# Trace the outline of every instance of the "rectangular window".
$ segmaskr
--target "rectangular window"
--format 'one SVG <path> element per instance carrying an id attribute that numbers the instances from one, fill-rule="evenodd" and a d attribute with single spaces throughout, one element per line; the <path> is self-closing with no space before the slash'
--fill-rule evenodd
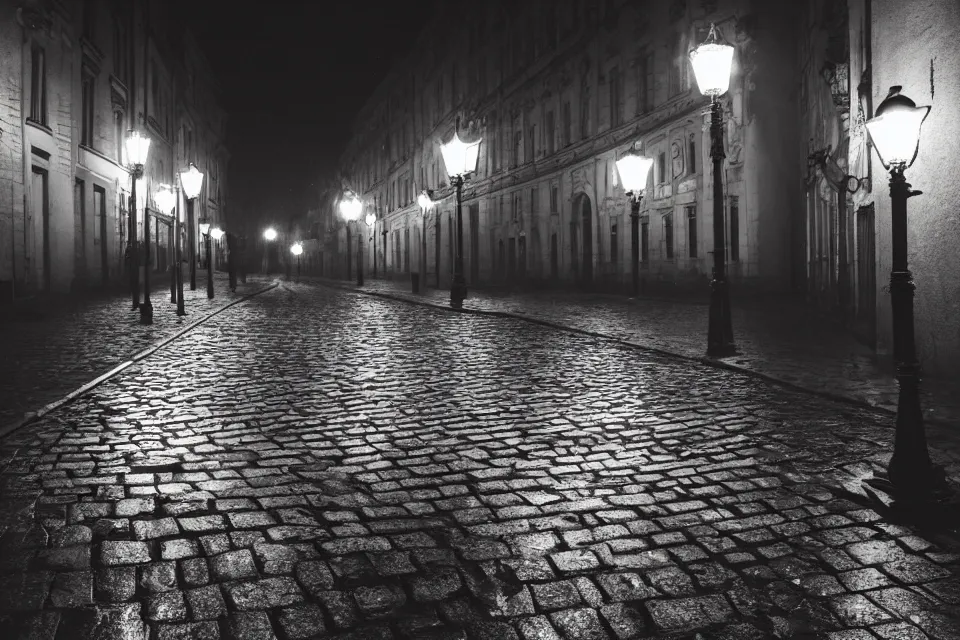
<path id="1" fill-rule="evenodd" d="M 529 136 L 525 157 L 526 162 L 531 162 L 535 160 L 536 156 L 536 124 L 529 127 Z"/>
<path id="2" fill-rule="evenodd" d="M 571 106 L 569 101 L 564 101 L 562 108 L 562 144 L 564 147 L 569 146 L 572 142 Z"/>
<path id="3" fill-rule="evenodd" d="M 690 258 L 698 258 L 698 234 L 697 223 L 696 206 L 685 206 L 686 213 L 688 234 L 688 254 Z"/>
<path id="4" fill-rule="evenodd" d="M 94 76 L 84 72 L 82 82 L 82 110 L 81 133 L 81 144 L 93 149 L 94 100 L 95 92 L 95 80 Z"/>
<path id="5" fill-rule="evenodd" d="M 668 261 L 674 258 L 674 248 L 673 225 L 672 214 L 667 214 L 663 216 L 664 239 L 665 249 L 665 257 Z"/>
<path id="6" fill-rule="evenodd" d="M 729 205 L 730 242 L 730 260 L 737 263 L 740 259 L 739 242 L 739 198 L 731 195 Z"/>
<path id="7" fill-rule="evenodd" d="M 673 53 L 670 67 L 669 80 L 669 94 L 671 97 L 676 95 L 685 89 L 686 80 L 685 82 L 687 60 L 683 50 L 684 39 L 682 34 L 678 34 L 674 42 Z"/>
<path id="8" fill-rule="evenodd" d="M 654 66 L 654 55 L 652 51 L 642 53 L 638 71 L 638 112 L 642 114 L 650 112 L 654 107 L 654 91 L 655 87 Z"/>
<path id="9" fill-rule="evenodd" d="M 640 238 L 641 242 L 640 251 L 640 255 L 641 263 L 646 264 L 649 262 L 649 217 L 644 215 L 641 219 Z"/>
<path id="10" fill-rule="evenodd" d="M 545 131 L 546 145 L 546 151 L 547 155 L 552 155 L 555 151 L 555 120 L 554 113 L 552 110 L 547 112 L 546 117 L 546 127 Z"/>
<path id="11" fill-rule="evenodd" d="M 538 187 L 534 187 L 530 189 L 530 209 L 532 216 L 536 216 L 538 212 Z"/>
<path id="12" fill-rule="evenodd" d="M 124 116 L 123 112 L 117 111 L 114 114 L 115 141 L 116 145 L 115 151 L 117 163 L 123 165 L 124 129 Z"/>
<path id="13" fill-rule="evenodd" d="M 119 16 L 114 19 L 113 60 L 114 74 L 126 85 L 128 81 L 127 78 L 127 63 L 126 33 L 124 26 Z"/>
<path id="14" fill-rule="evenodd" d="M 512 221 L 516 222 L 520 219 L 521 213 L 521 191 L 516 191 L 513 195 L 513 200 Z"/>
<path id="15" fill-rule="evenodd" d="M 520 165 L 521 149 L 523 140 L 522 137 L 522 131 L 517 128 L 514 132 L 514 137 L 513 160 L 512 166 L 516 167 Z"/>
<path id="16" fill-rule="evenodd" d="M 667 182 L 666 175 L 666 156 L 665 152 L 660 152 L 657 157 L 657 180 L 659 184 L 663 184 Z"/>
<path id="17" fill-rule="evenodd" d="M 47 110 L 46 97 L 46 76 L 45 53 L 44 49 L 36 45 L 32 46 L 31 65 L 31 92 L 30 119 L 38 123 L 45 125 L 47 124 L 46 112 Z"/>
<path id="18" fill-rule="evenodd" d="M 581 101 L 580 126 L 580 135 L 581 139 L 586 139 L 590 134 L 590 100 L 585 91 Z"/>
<path id="19" fill-rule="evenodd" d="M 620 85 L 619 68 L 615 66 L 610 70 L 609 77 L 610 120 L 610 127 L 618 127 L 621 123 Z"/>
<path id="20" fill-rule="evenodd" d="M 93 190 L 94 198 L 94 246 L 100 245 L 106 233 L 106 205 L 105 190 L 101 187 L 95 185 Z"/>
<path id="21" fill-rule="evenodd" d="M 558 187 L 552 185 L 550 195 L 550 213 L 558 213 Z"/>
<path id="22" fill-rule="evenodd" d="M 490 160 L 490 164 L 491 172 L 495 171 L 499 169 L 499 160 L 497 150 L 498 147 L 497 142 L 499 136 L 496 134 L 489 137 L 488 153 Z"/>
<path id="23" fill-rule="evenodd" d="M 618 263 L 618 249 L 619 245 L 618 238 L 618 226 L 616 222 L 611 225 L 610 250 L 610 257 L 611 263 L 616 264 Z"/>
<path id="24" fill-rule="evenodd" d="M 697 165 L 697 154 L 695 140 L 695 135 L 691 133 L 688 145 L 688 174 L 695 174 Z"/>

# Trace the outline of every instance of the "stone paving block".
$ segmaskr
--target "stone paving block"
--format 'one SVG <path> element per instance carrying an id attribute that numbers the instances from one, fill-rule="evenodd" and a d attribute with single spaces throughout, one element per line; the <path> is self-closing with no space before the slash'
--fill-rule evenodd
<path id="1" fill-rule="evenodd" d="M 72 547 L 42 550 L 37 556 L 37 562 L 40 568 L 56 571 L 81 571 L 90 568 L 90 546 L 74 546 Z"/>
<path id="2" fill-rule="evenodd" d="M 209 516 L 189 517 L 182 517 L 177 520 L 180 526 L 185 532 L 192 533 L 205 533 L 213 531 L 222 531 L 227 528 L 222 515 L 207 515 Z"/>
<path id="3" fill-rule="evenodd" d="M 166 561 L 162 562 L 157 562 L 142 566 L 139 570 L 140 574 L 140 578 L 139 583 L 141 587 L 151 593 L 155 593 L 173 590 L 177 587 L 176 563 L 171 561 Z"/>
<path id="4" fill-rule="evenodd" d="M 227 620 L 227 626 L 235 640 L 276 640 L 270 620 L 266 613 L 259 611 L 253 612 L 239 612 L 231 613 Z"/>
<path id="5" fill-rule="evenodd" d="M 540 610 L 551 611 L 580 606 L 582 602 L 581 594 L 572 580 L 562 580 L 548 583 L 530 585 L 534 600 Z"/>
<path id="6" fill-rule="evenodd" d="M 53 606 L 59 608 L 74 608 L 87 606 L 93 604 L 93 571 L 74 571 L 63 573 L 58 573 L 55 577 L 50 595 L 50 601 Z"/>
<path id="7" fill-rule="evenodd" d="M 179 562 L 181 572 L 184 582 L 188 586 L 201 586 L 210 582 L 208 564 L 204 558 L 192 558 L 183 560 Z"/>
<path id="8" fill-rule="evenodd" d="M 328 590 L 330 591 L 319 591 L 312 594 L 323 607 L 333 622 L 334 627 L 341 630 L 348 629 L 356 625 L 359 621 L 359 613 L 354 598 L 347 592 Z"/>
<path id="9" fill-rule="evenodd" d="M 569 609 L 550 614 L 550 619 L 559 631 L 566 637 L 581 640 L 606 640 L 611 637 L 605 630 L 600 621 L 596 611 L 592 609 L 580 608 L 582 609 Z"/>
<path id="10" fill-rule="evenodd" d="M 395 586 L 377 586 L 373 587 L 360 587 L 352 592 L 360 610 L 367 616 L 379 616 L 387 614 L 392 610 L 403 605 L 406 600 L 403 590 Z"/>
<path id="11" fill-rule="evenodd" d="M 133 598 L 137 587 L 137 569 L 133 566 L 123 566 L 125 567 L 105 568 L 98 569 L 95 576 L 96 596 L 98 600 L 115 603 L 128 601 Z"/>
<path id="12" fill-rule="evenodd" d="M 153 498 L 149 497 L 137 498 L 124 499 L 117 502 L 115 509 L 115 515 L 119 517 L 131 517 L 143 514 L 150 514 L 154 512 L 155 508 L 155 504 Z"/>
<path id="13" fill-rule="evenodd" d="M 219 587 L 215 585 L 188 590 L 185 593 L 191 617 L 194 620 L 215 620 L 227 614 L 227 608 Z"/>
<path id="14" fill-rule="evenodd" d="M 286 636 L 292 640 L 300 640 L 321 636 L 326 632 L 322 610 L 315 604 L 308 604 L 303 606 L 286 608 L 280 610 L 277 617 L 280 626 Z"/>
<path id="15" fill-rule="evenodd" d="M 517 624 L 518 629 L 523 640 L 561 640 L 547 617 L 543 615 L 536 616 L 520 619 Z"/>
<path id="16" fill-rule="evenodd" d="M 196 540 L 181 538 L 179 539 L 161 541 L 160 546 L 162 560 L 178 560 L 197 556 L 200 552 Z"/>
<path id="17" fill-rule="evenodd" d="M 643 615 L 636 607 L 620 603 L 604 605 L 600 609 L 601 616 L 613 632 L 613 636 L 619 640 L 629 640 L 645 635 L 647 628 Z"/>
<path id="18" fill-rule="evenodd" d="M 224 583 L 224 588 L 233 606 L 241 610 L 259 610 L 294 605 L 302 603 L 304 599 L 300 588 L 292 578 L 284 577 L 274 577 L 251 582 L 236 582 Z"/>
<path id="19" fill-rule="evenodd" d="M 227 515 L 231 527 L 243 529 L 248 528 L 269 527 L 277 524 L 275 519 L 268 513 L 264 511 L 239 511 L 235 512 L 231 511 Z"/>
<path id="20" fill-rule="evenodd" d="M 447 599 L 463 587 L 461 578 L 458 572 L 451 568 L 445 568 L 413 577 L 411 582 L 412 594 L 415 601 L 422 603 L 436 602 Z"/>
<path id="21" fill-rule="evenodd" d="M 149 545 L 145 542 L 123 541 L 104 541 L 101 545 L 101 561 L 104 565 L 109 566 L 139 564 L 150 562 L 151 558 Z"/>
<path id="22" fill-rule="evenodd" d="M 731 607 L 724 597 L 720 595 L 711 595 L 691 598 L 680 598 L 672 600 L 651 600 L 644 603 L 655 625 L 660 629 L 665 630 L 698 628 L 727 621 L 733 614 Z"/>
<path id="23" fill-rule="evenodd" d="M 156 520 L 138 520 L 133 522 L 133 528 L 134 534 L 137 540 L 147 540 L 178 535 L 180 531 L 174 518 L 167 517 Z"/>
<path id="24" fill-rule="evenodd" d="M 93 536 L 92 531 L 88 526 L 82 525 L 69 525 L 61 528 L 52 533 L 51 538 L 51 544 L 56 547 L 68 547 L 76 545 L 87 545 L 91 543 Z"/>
<path id="25" fill-rule="evenodd" d="M 300 558 L 295 548 L 289 545 L 274 544 L 266 543 L 259 543 L 253 546 L 253 551 L 262 567 L 265 574 L 269 575 L 293 573 L 295 565 Z"/>
<path id="26" fill-rule="evenodd" d="M 892 616 L 875 605 L 862 594 L 844 594 L 830 598 L 830 606 L 841 622 L 850 626 L 861 627 L 891 621 Z"/>
<path id="27" fill-rule="evenodd" d="M 221 636 L 217 623 L 212 621 L 206 621 L 204 622 L 197 622 L 177 624 L 155 624 L 157 640 L 219 640 Z"/>
<path id="28" fill-rule="evenodd" d="M 214 580 L 222 582 L 257 577 L 257 571 L 252 554 L 248 549 L 231 551 L 211 557 L 209 561 L 209 568 Z"/>
<path id="29" fill-rule="evenodd" d="M 588 550 L 575 550 L 556 553 L 549 555 L 550 559 L 554 566 L 562 573 L 574 573 L 588 571 L 597 568 L 600 563 L 595 554 Z"/>
<path id="30" fill-rule="evenodd" d="M 183 593 L 179 591 L 165 591 L 148 597 L 146 601 L 146 616 L 148 620 L 156 622 L 170 622 L 183 621 L 187 619 L 187 614 L 186 605 L 183 597 Z"/>

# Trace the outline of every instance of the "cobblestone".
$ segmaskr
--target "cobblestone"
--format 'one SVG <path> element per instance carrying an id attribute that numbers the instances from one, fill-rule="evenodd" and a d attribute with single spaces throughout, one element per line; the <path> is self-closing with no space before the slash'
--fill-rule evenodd
<path id="1" fill-rule="evenodd" d="M 94 636 L 98 610 L 116 637 L 306 638 L 343 633 L 344 637 L 565 638 L 695 637 L 736 640 L 816 634 L 820 637 L 957 637 L 960 633 L 960 547 L 952 537 L 893 523 L 851 488 L 887 462 L 891 432 L 888 417 L 775 387 L 745 376 L 508 319 L 456 315 L 303 285 L 286 284 L 214 318 L 103 385 L 0 442 L 0 619 L 39 630 L 66 624 L 83 640 Z"/>

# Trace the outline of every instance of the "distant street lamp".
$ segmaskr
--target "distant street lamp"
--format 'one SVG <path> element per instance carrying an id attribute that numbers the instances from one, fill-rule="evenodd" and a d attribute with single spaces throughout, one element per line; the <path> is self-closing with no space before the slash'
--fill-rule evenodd
<path id="1" fill-rule="evenodd" d="M 616 164 L 624 190 L 631 201 L 631 264 L 632 286 L 633 295 L 638 297 L 639 293 L 640 236 L 640 226 L 639 222 L 641 201 L 654 160 L 638 154 L 630 154 L 618 159 Z"/>
<path id="2" fill-rule="evenodd" d="M 377 218 L 375 212 L 370 212 L 365 217 L 365 222 L 368 228 L 369 240 L 371 242 L 373 257 L 373 277 L 377 278 L 377 256 L 375 239 L 376 231 L 375 227 Z"/>
<path id="3" fill-rule="evenodd" d="M 297 262 L 297 269 L 296 273 L 297 281 L 299 281 L 300 274 L 301 270 L 301 266 L 300 262 L 301 258 L 301 254 L 303 253 L 303 248 L 301 243 L 297 242 L 292 245 L 290 249 L 291 253 L 296 256 Z"/>
<path id="4" fill-rule="evenodd" d="M 178 195 L 173 186 L 165 184 L 160 184 L 154 196 L 154 201 L 159 211 L 168 216 L 172 214 L 177 203 Z M 177 272 L 175 267 L 172 263 L 170 270 L 171 281 L 170 285 L 171 300 L 172 305 L 177 303 Z M 179 230 L 177 226 L 174 226 L 174 239 L 175 244 L 179 238 Z"/>
<path id="5" fill-rule="evenodd" d="M 420 208 L 422 221 L 421 244 L 422 247 L 421 256 L 424 286 L 426 286 L 427 259 L 426 255 L 427 249 L 427 241 L 426 237 L 427 225 L 427 215 L 430 210 L 435 208 L 436 203 L 432 198 L 433 193 L 432 190 L 424 189 L 418 196 L 417 201 Z M 439 266 L 437 272 L 438 281 L 437 285 L 439 288 Z M 435 216 L 440 215 L 436 211 Z"/>
<path id="6" fill-rule="evenodd" d="M 187 170 L 180 172 L 181 183 L 187 203 L 188 235 L 188 241 L 190 245 L 189 255 L 191 264 L 190 269 L 190 290 L 196 290 L 196 246 L 195 229 L 196 223 L 194 201 L 200 194 L 204 176 L 193 163 L 189 163 Z"/>
<path id="7" fill-rule="evenodd" d="M 922 193 L 911 189 L 905 178 L 905 169 L 912 165 L 918 154 L 921 127 L 930 110 L 931 106 L 917 107 L 914 101 L 900 93 L 901 86 L 892 86 L 884 101 L 877 107 L 875 117 L 864 123 L 884 167 L 890 174 L 892 249 L 892 266 L 890 288 L 893 318 L 893 343 L 899 389 L 894 448 L 887 470 L 888 484 L 882 480 L 870 483 L 912 501 L 927 501 L 946 490 L 945 474 L 942 468 L 931 464 L 925 434 L 925 429 L 919 394 L 921 368 L 916 355 L 913 304 L 915 286 L 908 266 L 907 199 Z"/>
<path id="8" fill-rule="evenodd" d="M 362 255 L 362 235 L 360 232 L 359 225 L 363 207 L 362 201 L 352 192 L 346 192 L 340 201 L 339 207 L 341 215 L 347 223 L 356 222 L 358 256 L 357 259 L 357 286 L 363 286 L 364 282 L 363 278 Z"/>
<path id="9" fill-rule="evenodd" d="M 211 225 L 208 223 L 200 223 L 200 229 L 201 235 L 204 239 L 205 249 L 205 258 L 207 269 L 207 299 L 214 299 L 214 292 L 213 271 L 211 261 L 212 246 Z"/>
<path id="10" fill-rule="evenodd" d="M 464 300 L 468 294 L 464 275 L 463 254 L 462 191 L 464 177 L 476 170 L 481 140 L 469 143 L 463 143 L 456 131 L 450 142 L 441 145 L 441 151 L 446 169 L 456 190 L 456 232 L 457 236 L 453 278 L 451 286 L 450 303 L 452 308 L 461 308 Z"/>
<path id="11" fill-rule="evenodd" d="M 140 307 L 139 294 L 139 259 L 137 241 L 137 181 L 143 177 L 143 171 L 148 155 L 151 140 L 134 130 L 129 130 L 125 142 L 126 159 L 131 173 L 131 193 L 129 205 L 129 243 L 128 248 L 130 259 L 131 279 L 130 283 L 133 310 Z M 149 297 L 149 269 L 145 269 L 145 294 L 143 306 L 140 314 L 140 323 L 145 324 L 152 324 L 152 307 Z M 145 250 L 149 258 L 149 224 L 145 223 Z"/>
<path id="12" fill-rule="evenodd" d="M 711 96 L 711 157 L 713 161 L 713 210 L 714 266 L 709 315 L 707 355 L 713 357 L 725 357 L 737 353 L 732 330 L 732 318 L 728 286 L 725 270 L 725 249 L 724 204 L 722 164 L 725 155 L 723 147 L 722 110 L 719 98 L 729 87 L 734 47 L 721 42 L 715 25 L 711 23 L 708 39 L 689 54 L 699 88 L 702 94 Z"/>
<path id="13" fill-rule="evenodd" d="M 277 239 L 278 235 L 277 231 L 272 227 L 268 227 L 263 233 L 263 238 L 267 243 L 271 243 Z M 269 244 L 265 248 L 265 258 L 267 275 L 269 276 L 271 264 L 270 263 L 270 248 Z"/>

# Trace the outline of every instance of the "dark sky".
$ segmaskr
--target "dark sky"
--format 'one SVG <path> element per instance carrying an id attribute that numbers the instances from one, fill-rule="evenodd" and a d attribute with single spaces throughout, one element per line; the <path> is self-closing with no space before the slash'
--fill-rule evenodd
<path id="1" fill-rule="evenodd" d="M 223 106 L 229 114 L 228 147 L 231 154 L 228 205 L 245 204 L 254 209 L 256 218 L 280 220 L 313 205 L 314 185 L 323 171 L 332 169 L 349 136 L 353 117 L 384 76 L 398 53 L 409 51 L 434 2 L 428 0 L 275 0 L 265 3 L 239 2 L 235 0 L 190 0 L 181 15 L 191 15 L 190 24 L 221 82 Z"/>

